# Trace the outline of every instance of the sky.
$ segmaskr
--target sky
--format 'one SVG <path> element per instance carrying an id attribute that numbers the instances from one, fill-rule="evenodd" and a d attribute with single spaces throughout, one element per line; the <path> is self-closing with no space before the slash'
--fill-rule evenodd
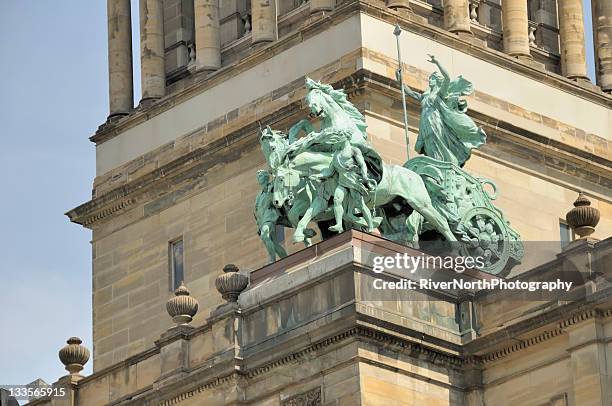
<path id="1" fill-rule="evenodd" d="M 91 316 L 91 232 L 70 222 L 63 213 L 90 199 L 95 167 L 95 146 L 88 139 L 108 116 L 106 2 L 102 0 L 0 0 L 0 179 L 0 354 L 0 385 L 26 384 L 40 377 L 50 384 L 66 373 L 56 354 L 70 336 L 80 336 L 90 351 L 92 347 Z M 589 74 L 593 78 L 593 61 L 590 4 L 587 0 L 584 7 Z M 132 1 L 133 49 L 138 50 L 138 1 Z M 138 52 L 134 52 L 134 95 L 138 100 L 140 92 Z M 91 360 L 83 372 L 91 374 Z"/>

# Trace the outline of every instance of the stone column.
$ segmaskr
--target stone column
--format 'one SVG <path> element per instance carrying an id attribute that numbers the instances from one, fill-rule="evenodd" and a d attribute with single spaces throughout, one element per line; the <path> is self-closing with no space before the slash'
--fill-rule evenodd
<path id="1" fill-rule="evenodd" d="M 471 32 L 470 26 L 469 7 L 469 0 L 443 0 L 444 12 L 444 28 L 454 33 L 463 32 Z"/>
<path id="2" fill-rule="evenodd" d="M 195 24 L 196 69 L 213 70 L 220 68 L 221 64 L 219 10 L 219 0 L 194 0 Z"/>
<path id="3" fill-rule="evenodd" d="M 321 11 L 329 11 L 333 10 L 335 4 L 335 0 L 310 0 L 310 11 L 311 13 L 315 13 Z"/>
<path id="4" fill-rule="evenodd" d="M 597 84 L 606 92 L 612 92 L 612 1 L 608 0 L 591 0 L 593 24 L 596 75 L 597 79 Z"/>
<path id="5" fill-rule="evenodd" d="M 582 4 L 582 0 L 558 0 L 559 31 L 560 33 L 561 58 L 561 66 L 563 75 L 569 78 L 574 79 L 580 78 L 588 80 L 586 62 L 586 52 L 584 38 L 584 25 Z"/>
<path id="6" fill-rule="evenodd" d="M 527 0 L 502 0 L 502 11 L 503 41 L 504 51 L 509 55 L 519 57 L 530 57 L 528 30 L 528 17 Z"/>
<path id="7" fill-rule="evenodd" d="M 141 73 L 142 101 L 146 101 L 163 97 L 165 93 L 165 56 L 163 22 L 163 8 L 161 0 L 140 0 L 140 29 L 141 51 Z"/>
<path id="8" fill-rule="evenodd" d="M 257 44 L 257 43 L 274 41 L 276 38 L 276 30 L 277 32 L 276 20 L 275 0 L 251 0 L 252 32 L 252 44 Z"/>
<path id="9" fill-rule="evenodd" d="M 108 53 L 109 75 L 109 105 L 110 111 L 109 118 L 111 117 L 129 114 L 133 107 L 132 37 L 130 0 L 107 0 L 107 7 L 108 29 Z"/>

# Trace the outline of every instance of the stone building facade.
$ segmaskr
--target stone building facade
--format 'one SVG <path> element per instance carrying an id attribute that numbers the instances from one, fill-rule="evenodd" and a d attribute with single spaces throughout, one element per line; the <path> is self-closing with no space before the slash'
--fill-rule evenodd
<path id="1" fill-rule="evenodd" d="M 92 230 L 93 326 L 93 375 L 84 378 L 74 373 L 55 383 L 69 388 L 70 399 L 39 399 L 31 404 L 264 405 L 375 405 L 384 403 L 412 405 L 612 405 L 611 299 L 608 287 L 612 217 L 612 43 L 612 7 L 604 0 L 592 0 L 597 70 L 596 84 L 587 80 L 582 0 L 309 0 L 139 0 L 142 101 L 134 108 L 130 0 L 108 0 L 110 115 L 90 139 L 96 146 L 96 171 L 91 200 L 67 212 L 70 220 Z M 592 239 L 576 241 L 541 264 L 527 263 L 515 273 L 531 278 L 556 272 L 565 262 L 578 263 L 594 277 L 581 287 L 584 299 L 567 302 L 520 302 L 509 297 L 441 292 L 431 296 L 378 300 L 367 289 L 372 253 L 413 252 L 374 236 L 351 231 L 306 249 L 285 243 L 292 256 L 265 267 L 266 256 L 253 220 L 253 202 L 259 187 L 254 173 L 265 164 L 257 142 L 261 126 L 285 129 L 308 114 L 303 101 L 305 76 L 343 88 L 367 119 L 369 140 L 387 162 L 401 164 L 407 159 L 393 27 L 400 24 L 405 84 L 422 92 L 432 69 L 426 54 L 434 54 L 455 75 L 461 74 L 473 82 L 477 91 L 468 100 L 470 117 L 488 133 L 487 144 L 473 154 L 465 169 L 497 182 L 500 192 L 496 202 L 525 241 L 559 241 L 565 226 L 564 216 L 582 190 L 602 216 Z M 200 307 L 189 326 L 175 326 L 165 309 L 176 285 L 172 250 L 180 241 L 182 278 Z M 224 265 L 234 263 L 251 281 L 237 300 L 226 302 L 214 286 Z M 416 139 L 419 106 L 408 104 L 410 140 Z"/>

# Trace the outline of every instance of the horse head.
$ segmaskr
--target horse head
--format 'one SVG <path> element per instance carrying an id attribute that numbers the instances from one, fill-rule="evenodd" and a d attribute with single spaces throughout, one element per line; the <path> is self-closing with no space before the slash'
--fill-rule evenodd
<path id="1" fill-rule="evenodd" d="M 272 196 L 274 205 L 279 208 L 286 204 L 291 207 L 301 180 L 299 172 L 297 170 L 284 166 L 276 168 L 273 186 L 273 194 Z"/>
<path id="2" fill-rule="evenodd" d="M 335 110 L 333 100 L 330 96 L 330 92 L 335 90 L 329 85 L 313 81 L 308 78 L 307 81 L 307 86 L 309 91 L 306 97 L 306 101 L 312 115 L 323 119 L 329 116 L 332 111 Z"/>
<path id="3" fill-rule="evenodd" d="M 365 118 L 361 112 L 349 101 L 345 92 L 341 89 L 336 90 L 331 85 L 317 82 L 307 77 L 306 82 L 308 93 L 306 97 L 306 101 L 312 115 L 316 116 L 324 120 L 322 124 L 322 130 L 325 126 L 325 119 L 329 119 L 332 122 L 338 123 L 343 122 L 343 126 L 350 122 L 360 135 L 366 138 L 366 127 Z"/>
<path id="4" fill-rule="evenodd" d="M 261 131 L 260 141 L 261 149 L 269 166 L 274 169 L 280 165 L 284 159 L 289 144 L 286 135 L 280 131 L 273 130 L 268 126 Z"/>

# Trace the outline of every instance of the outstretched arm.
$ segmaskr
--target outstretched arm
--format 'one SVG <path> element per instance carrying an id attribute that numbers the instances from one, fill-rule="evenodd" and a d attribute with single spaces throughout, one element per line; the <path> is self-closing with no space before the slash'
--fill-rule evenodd
<path id="1" fill-rule="evenodd" d="M 356 147 L 352 147 L 353 152 L 353 156 L 355 160 L 361 171 L 363 179 L 367 179 L 368 177 L 368 172 L 366 163 L 363 157 L 363 155 L 360 149 Z"/>
<path id="2" fill-rule="evenodd" d="M 404 85 L 404 93 L 405 95 L 414 99 L 420 102 L 422 99 L 422 94 L 418 92 L 411 90 L 408 86 Z"/>
<path id="3" fill-rule="evenodd" d="M 430 57 L 430 61 L 428 62 L 434 63 L 438 68 L 444 79 L 442 84 L 440 87 L 442 93 L 446 93 L 447 90 L 450 83 L 450 76 L 446 69 L 445 69 L 433 55 L 429 55 Z"/>
<path id="4" fill-rule="evenodd" d="M 422 94 L 418 92 L 411 90 L 407 85 L 403 85 L 404 94 L 407 96 L 412 98 L 420 102 L 422 98 Z M 396 78 L 399 82 L 400 80 L 400 74 L 401 76 L 400 69 L 396 70 Z"/>

